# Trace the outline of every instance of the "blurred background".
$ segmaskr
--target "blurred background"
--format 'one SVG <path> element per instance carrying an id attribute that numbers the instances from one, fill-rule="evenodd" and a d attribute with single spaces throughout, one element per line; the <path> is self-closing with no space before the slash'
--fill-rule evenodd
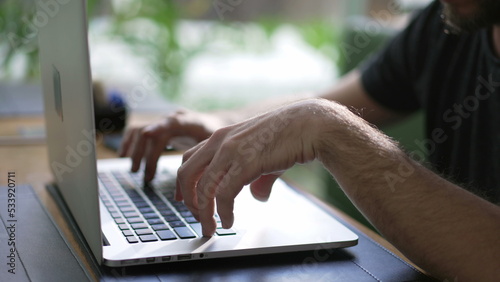
<path id="1" fill-rule="evenodd" d="M 204 111 L 232 108 L 270 97 L 297 93 L 322 91 L 335 83 L 339 77 L 355 67 L 379 48 L 394 34 L 404 26 L 412 12 L 428 4 L 430 0 L 239 0 L 165 0 L 161 1 L 143 0 L 88 0 L 90 50 L 93 79 L 103 83 L 106 93 L 118 93 L 126 100 L 129 112 L 165 112 L 173 105 Z M 0 0 L 0 119 L 25 115 L 42 115 L 43 109 L 39 76 L 37 41 L 38 30 L 43 27 L 44 16 L 36 13 L 34 0 Z M 317 163 L 294 167 L 285 175 L 300 186 L 343 210 L 368 225 L 367 221 L 357 212 L 332 179 Z M 402 125 L 383 129 L 405 145 L 410 152 L 415 147 L 413 143 L 421 136 L 421 115 L 417 114 Z M 49 17 L 54 12 L 51 7 L 59 5 L 58 0 L 41 0 L 48 5 L 46 13 Z"/>

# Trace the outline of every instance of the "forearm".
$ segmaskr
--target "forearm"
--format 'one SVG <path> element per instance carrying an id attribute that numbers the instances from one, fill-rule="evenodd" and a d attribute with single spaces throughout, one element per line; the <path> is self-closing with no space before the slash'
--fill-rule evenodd
<path id="1" fill-rule="evenodd" d="M 383 235 L 413 261 L 432 273 L 442 277 L 470 281 L 484 275 L 483 280 L 497 278 L 490 276 L 496 269 L 500 260 L 500 209 L 441 178 L 407 157 L 394 142 L 360 119 L 355 118 L 349 111 L 337 105 L 325 104 L 322 128 L 329 128 L 319 135 L 318 157 L 339 183 L 345 192 L 355 204 L 380 231 Z"/>
<path id="2" fill-rule="evenodd" d="M 225 110 L 220 110 L 213 113 L 227 126 L 243 121 L 258 115 L 275 109 L 282 106 L 293 102 L 302 100 L 317 96 L 317 94 L 312 92 L 304 92 L 295 94 L 282 96 L 266 99 L 261 101 L 253 102 L 247 105 L 237 108 Z"/>
<path id="3" fill-rule="evenodd" d="M 342 77 L 335 85 L 323 91 L 315 92 L 310 92 L 300 93 L 293 95 L 278 97 L 256 102 L 244 107 L 216 112 L 217 116 L 224 121 L 225 125 L 230 125 L 247 119 L 257 115 L 274 109 L 278 107 L 298 101 L 314 97 L 321 98 L 339 103 L 346 106 L 353 112 L 371 123 L 381 125 L 402 117 L 402 115 L 393 112 L 376 103 L 366 92 L 363 87 L 361 81 L 361 75 L 359 71 L 355 70 L 350 73 Z"/>

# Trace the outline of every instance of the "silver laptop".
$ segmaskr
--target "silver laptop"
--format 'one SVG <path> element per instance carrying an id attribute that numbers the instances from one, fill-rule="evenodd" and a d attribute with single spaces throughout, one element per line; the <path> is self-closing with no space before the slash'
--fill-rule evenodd
<path id="1" fill-rule="evenodd" d="M 355 245 L 359 237 L 298 192 L 279 180 L 275 183 L 269 202 L 263 203 L 253 199 L 247 187 L 236 197 L 234 227 L 230 229 L 217 228 L 217 234 L 210 238 L 201 236 L 200 226 L 181 202 L 169 201 L 172 197 L 177 169 L 181 163 L 181 156 L 164 156 L 159 161 L 157 178 L 150 187 L 142 187 L 140 174 L 130 174 L 130 159 L 96 160 L 96 147 L 88 44 L 87 35 L 86 2 L 82 0 L 54 1 L 50 8 L 37 2 L 39 18 L 46 15 L 46 24 L 39 29 L 40 62 L 43 88 L 49 160 L 56 184 L 94 256 L 99 263 L 110 266 L 120 266 L 252 255 L 346 247 Z"/>

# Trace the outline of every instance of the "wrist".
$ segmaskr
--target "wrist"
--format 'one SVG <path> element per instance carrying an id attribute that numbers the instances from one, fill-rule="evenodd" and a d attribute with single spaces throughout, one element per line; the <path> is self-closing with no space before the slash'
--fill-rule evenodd
<path id="1" fill-rule="evenodd" d="M 311 128 L 315 131 L 311 135 L 316 159 L 322 162 L 327 159 L 335 159 L 339 153 L 345 153 L 345 149 L 349 142 L 348 136 L 352 133 L 349 132 L 349 117 L 351 113 L 346 107 L 337 103 L 321 99 L 317 99 L 315 102 L 315 109 L 313 112 L 312 124 Z"/>
<path id="2" fill-rule="evenodd" d="M 317 135 L 314 136 L 314 149 L 317 159 L 330 170 L 340 168 L 344 171 L 352 170 L 357 172 L 370 163 L 375 161 L 381 164 L 386 160 L 391 159 L 402 153 L 397 144 L 388 137 L 366 121 L 350 111 L 347 107 L 334 102 L 320 100 L 320 106 L 322 107 L 321 116 L 315 119 L 316 124 L 314 126 L 317 130 Z"/>

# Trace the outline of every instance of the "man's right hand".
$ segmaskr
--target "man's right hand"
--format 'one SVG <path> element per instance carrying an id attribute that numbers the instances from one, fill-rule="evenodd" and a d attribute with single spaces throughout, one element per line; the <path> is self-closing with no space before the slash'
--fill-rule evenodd
<path id="1" fill-rule="evenodd" d="M 199 142 L 211 136 L 215 130 L 225 125 L 221 117 L 214 114 L 208 114 L 185 110 L 181 110 L 168 116 L 160 121 L 146 126 L 134 127 L 128 129 L 125 134 L 119 153 L 120 157 L 130 157 L 132 161 L 132 171 L 137 173 L 144 158 L 145 164 L 144 181 L 148 182 L 152 180 L 155 174 L 158 160 L 165 148 L 173 138 L 182 136 L 190 137 Z"/>

